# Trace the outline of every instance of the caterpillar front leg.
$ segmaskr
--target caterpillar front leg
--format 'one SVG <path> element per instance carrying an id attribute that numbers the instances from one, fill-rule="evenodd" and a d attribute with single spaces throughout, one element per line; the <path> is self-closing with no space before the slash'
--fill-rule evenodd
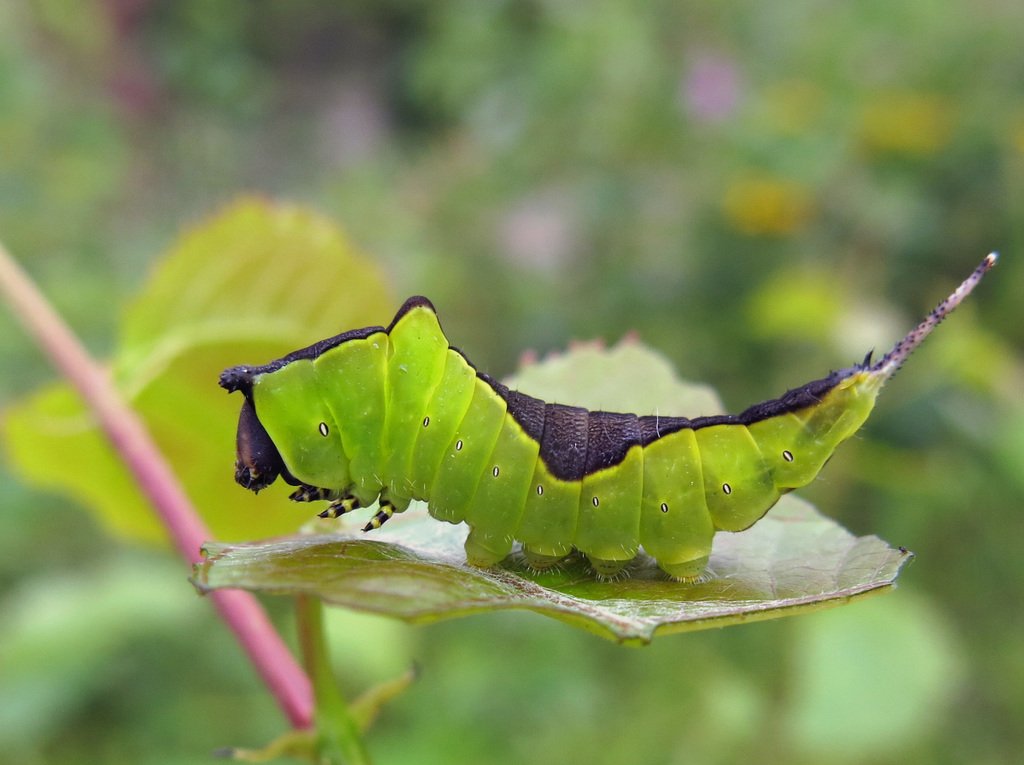
<path id="1" fill-rule="evenodd" d="M 325 510 L 318 514 L 320 518 L 337 518 L 352 511 L 362 506 L 359 499 L 351 495 L 345 495 L 334 500 Z"/>
<path id="2" fill-rule="evenodd" d="M 410 499 L 406 497 L 394 496 L 387 487 L 380 494 L 378 500 L 379 509 L 370 519 L 363 529 L 364 533 L 379 528 L 391 518 L 396 513 L 401 513 L 406 511 L 410 504 Z"/>
<path id="3" fill-rule="evenodd" d="M 341 516 L 361 507 L 360 500 L 350 493 L 340 490 L 313 486 L 309 484 L 302 484 L 288 497 L 293 501 L 302 502 L 331 501 L 330 505 L 317 516 L 321 518 L 336 518 Z"/>
<path id="4" fill-rule="evenodd" d="M 382 499 L 379 504 L 379 509 L 365 526 L 362 530 L 366 532 L 379 528 L 392 517 L 396 510 L 395 506 L 386 500 Z"/>
<path id="5" fill-rule="evenodd" d="M 341 497 L 341 492 L 336 489 L 332 489 L 317 487 L 307 484 L 301 484 L 298 488 L 289 495 L 289 499 L 296 502 L 331 501 L 335 500 Z"/>

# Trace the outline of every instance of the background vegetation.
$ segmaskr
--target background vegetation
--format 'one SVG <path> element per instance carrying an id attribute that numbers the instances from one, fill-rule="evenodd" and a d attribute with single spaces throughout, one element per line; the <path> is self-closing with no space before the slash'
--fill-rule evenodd
<path id="1" fill-rule="evenodd" d="M 375 727 L 369 744 L 380 762 L 686 762 L 1011 762 L 1024 747 L 1024 571 L 1021 554 L 1024 444 L 1022 257 L 1024 169 L 1024 10 L 1019 3 L 881 3 L 478 2 L 290 3 L 24 0 L 0 5 L 0 235 L 98 356 L 112 353 L 122 306 L 141 287 L 152 262 L 185 231 L 245 191 L 305 203 L 330 216 L 391 276 L 393 299 L 378 306 L 384 322 L 407 293 L 431 295 L 450 335 L 483 369 L 509 375 L 524 348 L 543 353 L 576 338 L 616 338 L 631 330 L 672 359 L 685 376 L 712 382 L 735 410 L 887 346 L 993 248 L 1005 255 L 996 273 L 889 387 L 871 424 L 803 495 L 857 533 L 876 533 L 919 554 L 895 593 L 835 612 L 661 640 L 640 651 L 622 649 L 536 616 L 509 613 L 418 628 L 344 613 L 332 613 L 336 655 L 347 682 L 358 687 L 419 662 L 424 674 Z M 114 538 L 81 504 L 25 486 L 3 467 L 0 530 L 0 748 L 15 762 L 192 763 L 220 744 L 260 744 L 284 724 L 227 633 L 184 581 L 186 571 L 167 551 Z M 0 315 L 0 402 L 13 403 L 53 375 L 5 312 Z M 224 480 L 230 480 L 231 433 L 201 433 L 224 442 Z"/>

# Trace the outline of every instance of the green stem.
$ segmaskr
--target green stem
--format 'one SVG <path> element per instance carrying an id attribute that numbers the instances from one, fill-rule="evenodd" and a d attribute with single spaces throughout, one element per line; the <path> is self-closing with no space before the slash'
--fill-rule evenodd
<path id="1" fill-rule="evenodd" d="M 326 645 L 322 614 L 322 604 L 318 598 L 299 594 L 296 598 L 297 617 L 300 643 L 307 672 L 312 681 L 316 707 L 315 714 L 320 750 L 325 762 L 335 765 L 369 765 L 370 760 L 361 737 L 359 729 L 333 675 Z"/>

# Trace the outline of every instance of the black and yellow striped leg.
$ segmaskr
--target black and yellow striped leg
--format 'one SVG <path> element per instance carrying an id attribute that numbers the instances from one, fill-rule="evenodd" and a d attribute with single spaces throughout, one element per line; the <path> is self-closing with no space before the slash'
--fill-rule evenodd
<path id="1" fill-rule="evenodd" d="M 327 500 L 337 500 L 340 496 L 340 492 L 336 489 L 330 489 L 318 487 L 306 484 L 302 484 L 288 496 L 292 501 L 303 502 L 307 502 Z"/>
<path id="2" fill-rule="evenodd" d="M 378 529 L 391 518 L 395 511 L 394 505 L 382 499 L 379 504 L 380 509 L 370 520 L 363 529 L 364 532 L 368 532 L 374 529 Z"/>
<path id="3" fill-rule="evenodd" d="M 349 495 L 334 500 L 325 510 L 318 514 L 320 518 L 337 518 L 360 507 L 360 502 L 356 497 Z"/>

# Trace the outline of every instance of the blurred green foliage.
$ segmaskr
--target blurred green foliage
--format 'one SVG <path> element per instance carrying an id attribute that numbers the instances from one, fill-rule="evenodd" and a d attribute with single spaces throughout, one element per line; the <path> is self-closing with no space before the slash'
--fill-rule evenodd
<path id="1" fill-rule="evenodd" d="M 314 338 L 333 335 L 339 321 L 348 326 L 365 326 L 376 306 L 389 300 L 379 270 L 360 256 L 332 223 L 292 205 L 273 205 L 257 198 L 244 198 L 188 233 L 158 262 L 151 279 L 125 309 L 111 368 L 118 388 L 143 419 L 209 529 L 219 539 L 245 539 L 283 534 L 295 528 L 294 519 L 263 513 L 254 495 L 239 496 L 231 470 L 223 470 L 222 454 L 231 452 L 240 407 L 212 383 L 226 366 L 280 357 Z M 149 510 L 143 494 L 70 383 L 55 383 L 8 410 L 1 426 L 11 463 L 26 480 L 76 499 L 97 512 L 104 527 L 122 537 L 150 542 L 167 539 L 158 517 Z M 339 301 L 336 283 L 345 282 L 351 291 Z"/>
<path id="2" fill-rule="evenodd" d="M 504 376 L 524 349 L 548 351 L 574 338 L 616 338 L 631 329 L 672 358 L 684 376 L 711 382 L 735 410 L 887 346 L 988 251 L 1002 249 L 1000 268 L 888 388 L 870 425 L 804 494 L 856 533 L 876 533 L 919 554 L 894 595 L 831 613 L 661 641 L 642 651 L 624 651 L 535 617 L 510 614 L 415 629 L 338 614 L 339 672 L 351 684 L 371 683 L 416 657 L 423 677 L 380 721 L 370 743 L 380 762 L 555 762 L 571 756 L 598 762 L 1012 762 L 1024 747 L 1024 570 L 1020 553 L 1024 430 L 1022 196 L 1024 189 L 1024 8 L 1018 3 L 763 3 L 498 1 L 293 3 L 21 0 L 0 5 L 0 235 L 98 355 L 111 353 L 122 306 L 176 233 L 244 191 L 309 202 L 334 219 L 389 272 L 395 296 L 422 292 L 435 299 L 449 334 L 483 369 Z M 0 540 L 0 748 L 13 762 L 184 763 L 221 744 L 262 744 L 282 721 L 206 603 L 180 601 L 187 572 L 161 552 L 114 544 L 73 501 L 29 491 L 4 472 Z M 11 318 L 0 312 L 0 400 L 6 403 L 52 376 Z M 886 697 L 930 699 L 911 710 L 875 703 L 880 687 Z M 388 320 L 397 304 L 380 305 L 377 320 Z"/>

